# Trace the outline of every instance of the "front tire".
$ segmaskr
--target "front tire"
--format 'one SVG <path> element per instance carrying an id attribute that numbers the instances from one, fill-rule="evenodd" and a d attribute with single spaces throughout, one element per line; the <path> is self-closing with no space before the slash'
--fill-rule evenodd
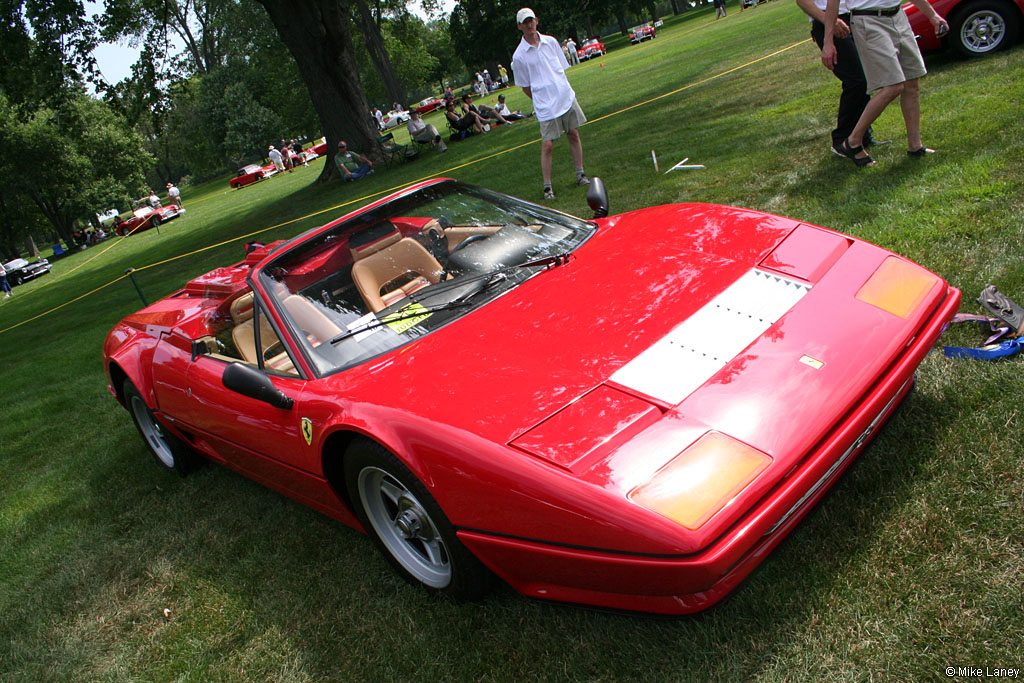
<path id="1" fill-rule="evenodd" d="M 427 489 L 395 456 L 375 442 L 361 440 L 354 443 L 345 456 L 344 467 L 347 490 L 355 512 L 374 543 L 400 575 L 411 583 L 420 585 L 429 591 L 464 600 L 479 599 L 489 590 L 492 575 L 465 547 L 457 538 L 454 528 Z"/>
<path id="2" fill-rule="evenodd" d="M 957 51 L 966 57 L 977 57 L 989 54 L 1010 45 L 1015 41 L 1019 31 L 1020 18 L 1014 8 L 998 0 L 979 0 L 974 2 L 967 3 L 958 9 L 950 22 L 950 37 Z"/>
<path id="3" fill-rule="evenodd" d="M 157 420 L 138 390 L 131 381 L 126 379 L 123 388 L 125 402 L 139 432 L 153 456 L 160 465 L 183 476 L 193 471 L 199 462 L 198 456 L 181 440 L 164 429 Z"/>

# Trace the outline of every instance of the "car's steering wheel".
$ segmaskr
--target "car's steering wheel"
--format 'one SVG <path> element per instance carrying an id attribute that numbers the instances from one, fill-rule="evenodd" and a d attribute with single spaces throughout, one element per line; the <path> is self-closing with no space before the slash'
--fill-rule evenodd
<path id="1" fill-rule="evenodd" d="M 448 276 L 448 268 L 451 256 L 471 243 L 486 239 L 490 236 L 489 235 L 483 234 L 477 234 L 469 237 L 464 240 L 453 249 L 446 260 L 440 275 L 440 281 L 442 282 L 446 280 Z"/>
<path id="2" fill-rule="evenodd" d="M 477 234 L 469 237 L 464 240 L 453 249 L 451 253 L 453 254 L 464 248 L 470 244 L 483 240 L 487 239 L 490 235 L 482 234 Z"/>

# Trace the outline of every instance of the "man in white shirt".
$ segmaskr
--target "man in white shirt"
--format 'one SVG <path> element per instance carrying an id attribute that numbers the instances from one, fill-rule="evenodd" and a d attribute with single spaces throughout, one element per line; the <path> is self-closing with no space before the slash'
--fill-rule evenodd
<path id="1" fill-rule="evenodd" d="M 853 23 L 853 33 L 869 90 L 875 92 L 850 135 L 840 145 L 840 152 L 855 162 L 858 167 L 873 166 L 876 161 L 864 151 L 862 143 L 869 127 L 892 101 L 899 97 L 908 137 L 908 156 L 919 158 L 935 152 L 921 143 L 920 120 L 919 79 L 927 72 L 908 20 L 898 0 L 847 0 Z M 827 0 L 823 24 L 825 29 L 822 51 L 822 62 L 828 69 L 834 69 L 837 61 L 837 51 L 834 40 L 840 0 Z M 948 32 L 948 23 L 938 15 L 928 0 L 910 0 L 933 24 L 937 37 Z"/>
<path id="2" fill-rule="evenodd" d="M 180 196 L 180 190 L 172 183 L 168 182 L 167 185 L 168 196 L 175 206 L 179 209 L 183 208 Z"/>
<path id="3" fill-rule="evenodd" d="M 410 118 L 407 124 L 407 129 L 411 139 L 417 142 L 430 144 L 437 147 L 438 151 L 443 153 L 447 151 L 447 147 L 437 130 L 432 124 L 427 124 L 422 121 L 420 112 L 415 109 L 409 110 Z"/>
<path id="4" fill-rule="evenodd" d="M 275 167 L 278 172 L 283 172 L 285 169 L 283 158 L 280 152 L 271 144 L 268 149 L 268 156 L 270 160 L 275 166 Z"/>
<path id="5" fill-rule="evenodd" d="M 590 182 L 584 171 L 582 146 L 578 131 L 579 126 L 587 121 L 578 103 L 575 94 L 565 75 L 568 63 L 557 40 L 551 36 L 537 32 L 537 17 L 531 8 L 523 8 L 516 14 L 517 25 L 523 36 L 513 56 L 514 81 L 533 102 L 536 116 L 540 125 L 542 139 L 541 152 L 541 165 L 544 184 L 544 199 L 555 198 L 551 181 L 552 152 L 555 140 L 565 132 L 575 165 L 577 186 L 586 185 Z"/>

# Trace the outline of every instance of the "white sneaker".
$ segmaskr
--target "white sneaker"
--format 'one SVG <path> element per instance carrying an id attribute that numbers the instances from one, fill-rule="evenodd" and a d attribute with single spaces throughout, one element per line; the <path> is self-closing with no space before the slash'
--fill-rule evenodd
<path id="1" fill-rule="evenodd" d="M 438 143 L 437 147 L 438 151 L 442 153 L 447 151 L 448 147 L 443 141 Z"/>
<path id="2" fill-rule="evenodd" d="M 488 124 L 484 124 L 483 127 L 483 129 L 485 133 L 490 131 L 491 130 L 491 126 Z"/>

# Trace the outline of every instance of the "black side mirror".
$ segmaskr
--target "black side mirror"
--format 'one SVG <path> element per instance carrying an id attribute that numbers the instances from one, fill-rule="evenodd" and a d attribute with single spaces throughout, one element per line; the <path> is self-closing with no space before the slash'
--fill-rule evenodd
<path id="1" fill-rule="evenodd" d="M 594 212 L 594 218 L 602 218 L 608 215 L 609 205 L 607 192 L 603 183 L 598 177 L 593 177 L 588 187 L 586 197 L 588 205 Z"/>
<path id="2" fill-rule="evenodd" d="M 223 385 L 228 389 L 257 400 L 263 401 L 275 407 L 283 409 L 290 409 L 293 404 L 293 400 L 275 387 L 269 377 L 257 369 L 249 365 L 238 362 L 233 362 L 228 365 L 222 377 Z"/>

